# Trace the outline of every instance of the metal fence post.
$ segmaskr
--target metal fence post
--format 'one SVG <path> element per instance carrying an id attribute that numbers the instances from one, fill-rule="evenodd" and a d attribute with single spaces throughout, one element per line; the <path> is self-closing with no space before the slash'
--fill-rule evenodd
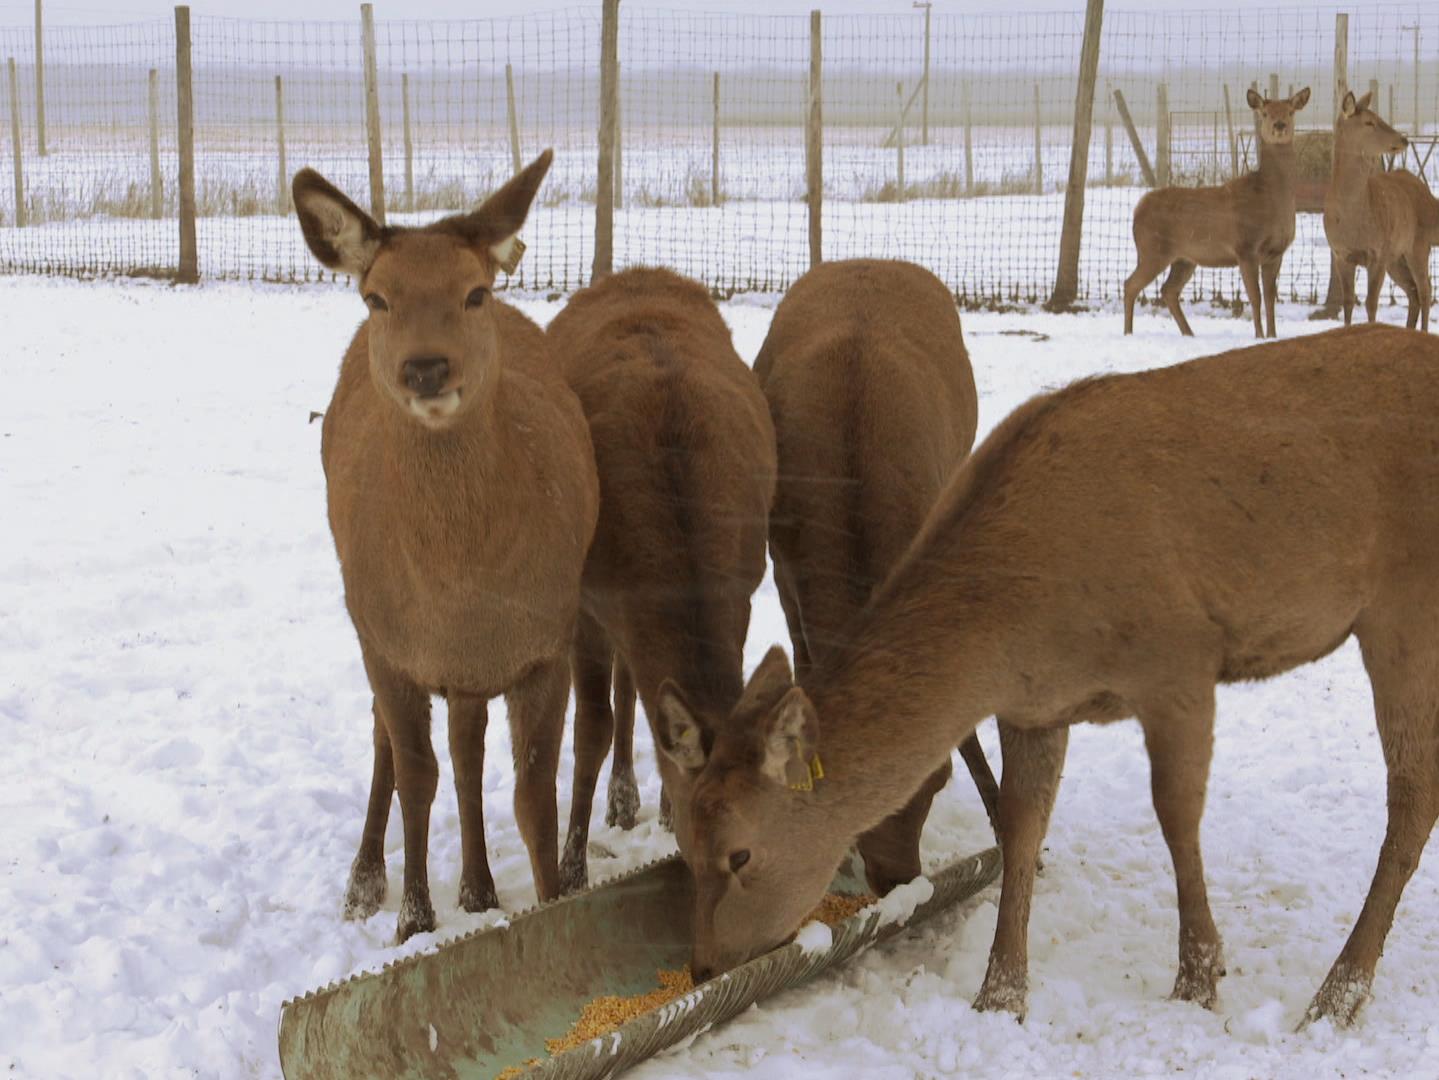
<path id="1" fill-rule="evenodd" d="M 823 194 L 822 133 L 823 129 L 822 108 L 822 41 L 821 14 L 819 10 L 812 10 L 810 24 L 810 64 L 808 104 L 806 127 L 806 178 L 809 225 L 809 247 L 811 268 L 822 262 L 822 212 Z"/>
<path id="2" fill-rule="evenodd" d="M 523 167 L 517 118 L 517 113 L 512 64 L 506 63 L 507 117 L 511 154 L 514 174 L 518 174 Z"/>
<path id="3" fill-rule="evenodd" d="M 159 146 L 159 100 L 158 69 L 151 68 L 148 73 L 148 103 L 149 145 L 151 180 L 151 218 L 158 220 L 163 216 L 163 179 L 161 169 Z"/>
<path id="4" fill-rule="evenodd" d="M 615 163 L 614 154 L 616 135 L 619 0 L 603 0 L 600 60 L 600 111 L 595 218 L 595 247 L 591 279 L 597 281 L 613 271 L 613 239 Z"/>
<path id="5" fill-rule="evenodd" d="M 1054 289 L 1046 307 L 1053 312 L 1070 308 L 1078 297 L 1079 266 L 1089 151 L 1092 130 L 1093 108 L 1098 67 L 1103 8 L 1103 0 L 1088 0 L 1080 58 L 1070 163 L 1059 252 L 1059 260 Z"/>
<path id="6" fill-rule="evenodd" d="M 14 227 L 24 227 L 26 223 L 24 192 L 20 114 L 16 60 L 12 56 L 8 62 L 11 132 L 12 138 L 15 210 Z"/>
<path id="7" fill-rule="evenodd" d="M 186 4 L 175 7 L 176 46 L 178 183 L 179 256 L 176 279 L 180 283 L 197 283 L 199 279 L 196 222 L 196 193 L 194 150 L 193 85 L 191 58 L 190 10 Z"/>
<path id="8" fill-rule="evenodd" d="M 372 3 L 361 3 L 361 13 L 368 157 L 372 215 L 379 224 L 384 225 L 386 220 L 385 198 L 375 36 Z"/>
<path id="9" fill-rule="evenodd" d="M 43 35 L 43 0 L 35 0 L 34 30 L 35 34 L 35 68 L 36 100 L 35 104 L 38 154 L 43 157 L 47 155 L 46 124 L 44 90 L 44 58 Z"/>
<path id="10" fill-rule="evenodd" d="M 286 150 L 282 77 L 278 73 L 275 77 L 275 109 L 277 144 L 277 178 L 276 201 L 277 213 L 284 216 L 289 210 L 289 190 Z"/>

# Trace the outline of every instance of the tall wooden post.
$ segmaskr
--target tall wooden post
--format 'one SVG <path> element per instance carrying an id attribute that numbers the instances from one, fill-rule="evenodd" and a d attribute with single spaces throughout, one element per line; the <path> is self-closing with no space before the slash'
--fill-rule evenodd
<path id="1" fill-rule="evenodd" d="M 26 219 L 20 115 L 20 109 L 16 61 L 12 56 L 8 61 L 9 88 L 15 211 L 14 218 L 14 227 L 25 227 Z"/>
<path id="2" fill-rule="evenodd" d="M 616 85 L 614 109 L 614 132 L 615 136 L 614 157 L 614 209 L 624 209 L 623 153 L 622 69 L 616 64 Z"/>
<path id="3" fill-rule="evenodd" d="M 1148 156 L 1128 108 L 1121 90 L 1115 88 L 1113 96 L 1122 123 L 1130 140 L 1132 149 L 1140 168 L 1142 177 L 1149 188 L 1157 187 L 1156 177 Z"/>
<path id="4" fill-rule="evenodd" d="M 972 96 L 969 84 L 967 80 L 963 85 L 962 97 L 963 102 L 964 144 L 965 172 L 965 195 L 972 195 L 974 190 L 973 148 L 972 135 Z"/>
<path id="5" fill-rule="evenodd" d="M 806 177 L 809 224 L 809 247 L 811 268 L 822 262 L 822 212 L 823 192 L 822 133 L 823 129 L 822 108 L 822 41 L 821 14 L 819 10 L 812 10 L 810 26 L 810 70 L 806 136 Z"/>
<path id="6" fill-rule="evenodd" d="M 386 215 L 376 49 L 372 3 L 361 3 L 362 38 L 365 91 L 365 105 L 372 217 L 381 225 L 386 224 Z"/>
<path id="7" fill-rule="evenodd" d="M 511 154 L 514 174 L 518 174 L 523 168 L 521 153 L 512 65 L 506 63 L 507 114 Z"/>
<path id="8" fill-rule="evenodd" d="M 186 4 L 175 8 L 176 42 L 178 189 L 179 257 L 176 278 L 177 283 L 197 283 L 199 279 L 196 222 L 196 188 L 194 154 L 194 125 L 190 22 L 190 9 Z"/>
<path id="9" fill-rule="evenodd" d="M 1114 183 L 1113 160 L 1113 102 L 1112 95 L 1107 91 L 1106 98 L 1105 139 L 1105 186 L 1110 186 Z"/>
<path id="10" fill-rule="evenodd" d="M 1277 73 L 1270 73 L 1268 77 L 1269 83 L 1268 97 L 1271 101 L 1279 99 L 1279 78 Z"/>
<path id="11" fill-rule="evenodd" d="M 1230 174 L 1231 178 L 1238 176 L 1238 151 L 1233 119 L 1229 88 L 1226 83 L 1223 87 L 1223 92 L 1230 159 Z"/>
<path id="12" fill-rule="evenodd" d="M 1340 117 L 1341 105 L 1348 90 L 1347 69 L 1348 45 L 1348 14 L 1336 12 L 1335 19 L 1334 61 L 1333 73 L 1334 89 L 1332 123 L 1337 124 Z"/>
<path id="13" fill-rule="evenodd" d="M 38 155 L 43 157 L 47 155 L 46 125 L 44 88 L 43 5 L 43 0 L 35 0 L 34 30 L 35 36 L 35 55 L 34 59 L 36 95 L 35 101 Z"/>
<path id="14" fill-rule="evenodd" d="M 597 281 L 613 271 L 613 239 L 616 125 L 618 102 L 618 40 L 619 0 L 603 0 L 601 34 L 600 67 L 600 119 L 598 137 L 595 250 L 592 271 L 592 280 Z"/>
<path id="15" fill-rule="evenodd" d="M 150 68 L 148 74 L 148 107 L 149 147 L 151 182 L 151 218 L 157 220 L 163 216 L 163 179 L 161 169 L 159 147 L 159 100 L 158 69 Z"/>
<path id="16" fill-rule="evenodd" d="M 721 202 L 720 171 L 720 74 L 717 70 L 713 75 L 713 116 L 712 139 L 712 205 L 719 206 Z"/>
<path id="17" fill-rule="evenodd" d="M 929 146 L 929 109 L 931 57 L 931 24 L 932 2 L 927 1 L 915 4 L 924 8 L 924 36 L 921 111 L 922 145 Z"/>
<path id="18" fill-rule="evenodd" d="M 896 156 L 896 195 L 897 201 L 905 202 L 904 144 L 905 140 L 904 128 L 905 124 L 905 105 L 902 81 L 897 86 L 897 109 L 895 134 Z"/>
<path id="19" fill-rule="evenodd" d="M 277 144 L 277 177 L 276 200 L 277 213 L 283 215 L 288 213 L 290 192 L 287 166 L 282 76 L 276 74 L 275 79 L 275 111 Z"/>
<path id="20" fill-rule="evenodd" d="M 1042 152 L 1041 97 L 1039 84 L 1035 83 L 1033 92 L 1034 102 L 1034 147 L 1033 170 L 1034 193 L 1041 196 L 1044 192 Z"/>
<path id="21" fill-rule="evenodd" d="M 1059 260 L 1054 289 L 1046 307 L 1053 312 L 1071 307 L 1077 298 L 1084 206 L 1102 23 L 1103 0 L 1088 0 L 1081 51 L 1072 139 L 1071 155 L 1059 252 Z"/>
<path id="22" fill-rule="evenodd" d="M 1368 86 L 1368 91 L 1371 97 L 1372 107 L 1380 105 L 1379 83 L 1377 78 L 1370 78 Z"/>
<path id="23" fill-rule="evenodd" d="M 405 181 L 405 207 L 407 211 L 413 213 L 415 209 L 413 163 L 413 141 L 410 93 L 408 72 L 402 72 L 402 135 L 405 167 L 404 171 Z"/>
<path id="24" fill-rule="evenodd" d="M 1171 184 L 1171 141 L 1170 118 L 1166 83 L 1160 82 L 1157 89 L 1156 140 L 1155 172 L 1158 184 L 1161 188 Z"/>
<path id="25" fill-rule="evenodd" d="M 1252 113 L 1254 132 L 1256 139 L 1254 145 L 1257 146 L 1257 140 L 1260 130 L 1261 124 L 1259 111 L 1255 110 Z M 1259 85 L 1257 81 L 1252 81 L 1249 88 L 1257 93 L 1259 92 Z"/>

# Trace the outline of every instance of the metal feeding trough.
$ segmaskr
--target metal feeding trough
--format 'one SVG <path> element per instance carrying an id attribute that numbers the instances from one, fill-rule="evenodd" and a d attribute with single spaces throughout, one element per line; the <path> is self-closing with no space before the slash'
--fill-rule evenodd
<path id="1" fill-rule="evenodd" d="M 974 894 L 996 878 L 1001 864 L 997 848 L 956 860 L 926 876 L 934 891 L 902 920 L 885 914 L 882 905 L 863 909 L 834 928 L 828 949 L 790 944 L 751 961 L 606 1034 L 551 1057 L 544 1040 L 564 1036 L 588 1002 L 601 995 L 634 995 L 655 989 L 658 970 L 684 968 L 690 953 L 691 876 L 676 856 L 513 917 L 507 924 L 471 933 L 439 947 L 287 1002 L 282 1008 L 279 1032 L 280 1063 L 286 1080 L 431 1080 L 486 1080 L 510 1068 L 509 1076 L 574 1080 L 612 1076 L 697 1033 L 737 1015 L 752 1004 L 840 964 L 863 949 Z M 853 894 L 864 892 L 861 881 L 842 873 L 832 891 Z"/>

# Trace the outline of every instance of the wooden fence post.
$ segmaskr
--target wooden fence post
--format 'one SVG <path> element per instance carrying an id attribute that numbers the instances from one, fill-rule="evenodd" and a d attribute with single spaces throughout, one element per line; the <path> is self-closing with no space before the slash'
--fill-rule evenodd
<path id="1" fill-rule="evenodd" d="M 178 283 L 197 283 L 199 279 L 196 222 L 196 186 L 194 152 L 194 125 L 190 22 L 190 9 L 186 4 L 175 7 L 176 41 L 178 187 L 179 255 L 176 279 Z"/>
<path id="2" fill-rule="evenodd" d="M 1087 0 L 1084 33 L 1081 50 L 1072 138 L 1071 159 L 1065 195 L 1065 204 L 1055 285 L 1047 306 L 1052 312 L 1071 308 L 1078 296 L 1079 266 L 1089 151 L 1092 130 L 1093 108 L 1098 67 L 1103 7 L 1103 0 Z"/>
<path id="3" fill-rule="evenodd" d="M 1348 46 L 1348 14 L 1336 12 L 1335 20 L 1334 63 L 1333 74 L 1334 82 L 1333 115 L 1332 122 L 1337 125 L 1343 100 L 1348 90 L 1347 68 Z"/>
<path id="4" fill-rule="evenodd" d="M 904 148 L 905 135 L 904 131 L 905 117 L 905 106 L 902 81 L 897 86 L 897 117 L 895 141 L 896 147 L 896 197 L 899 202 L 905 201 Z"/>
<path id="5" fill-rule="evenodd" d="M 619 0 L 603 0 L 601 34 L 600 67 L 600 121 L 598 135 L 598 149 L 595 224 L 596 229 L 592 281 L 597 281 L 612 272 L 615 169 L 614 154 L 616 135 Z"/>
<path id="6" fill-rule="evenodd" d="M 614 209 L 624 209 L 623 150 L 622 70 L 617 62 L 615 72 L 614 131 L 615 142 L 614 149 Z"/>
<path id="7" fill-rule="evenodd" d="M 413 213 L 415 208 L 413 160 L 413 144 L 410 90 L 408 72 L 402 72 L 401 86 L 402 94 L 402 132 L 405 168 L 405 207 L 407 212 Z"/>
<path id="8" fill-rule="evenodd" d="M 35 36 L 35 55 L 34 59 L 36 92 L 36 100 L 35 104 L 38 154 L 42 157 L 47 156 L 46 123 L 44 89 L 43 13 L 42 8 L 43 0 L 35 0 L 34 30 Z"/>
<path id="9" fill-rule="evenodd" d="M 1252 111 L 1253 126 L 1257 145 L 1257 138 L 1259 134 L 1261 125 L 1260 118 L 1258 111 Z M 1259 85 L 1257 80 L 1251 82 L 1250 89 L 1255 91 L 1256 94 L 1259 93 Z"/>
<path id="10" fill-rule="evenodd" d="M 1105 137 L 1105 186 L 1110 186 L 1114 183 L 1113 162 L 1113 111 L 1112 94 L 1106 93 L 1106 100 Z"/>
<path id="11" fill-rule="evenodd" d="M 275 109 L 277 144 L 277 179 L 276 200 L 277 212 L 281 215 L 287 214 L 290 208 L 289 203 L 290 193 L 287 170 L 282 75 L 276 74 L 275 79 Z"/>
<path id="12" fill-rule="evenodd" d="M 1170 119 L 1167 90 L 1167 84 L 1160 82 L 1157 87 L 1156 110 L 1156 142 L 1155 173 L 1158 185 L 1162 187 L 1169 186 L 1171 182 L 1171 140 Z"/>
<path id="13" fill-rule="evenodd" d="M 508 124 L 513 170 L 514 174 L 518 174 L 523 168 L 519 135 L 512 65 L 506 63 L 507 112 Z"/>
<path id="14" fill-rule="evenodd" d="M 1268 77 L 1269 81 L 1269 89 L 1268 96 L 1270 100 L 1277 100 L 1279 96 L 1279 79 L 1278 74 L 1271 72 Z"/>
<path id="15" fill-rule="evenodd" d="M 19 93 L 16 61 L 12 56 L 8 62 L 11 132 L 12 138 L 15 213 L 14 218 L 15 227 L 24 227 L 26 223 L 21 134 Z"/>
<path id="16" fill-rule="evenodd" d="M 1224 84 L 1223 91 L 1230 160 L 1230 174 L 1231 178 L 1238 176 L 1239 172 L 1237 142 L 1234 127 L 1230 94 L 1228 85 Z"/>
<path id="17" fill-rule="evenodd" d="M 923 54 L 921 115 L 922 145 L 929 146 L 929 109 L 931 54 L 931 18 L 932 2 L 923 2 L 924 14 L 924 45 Z"/>
<path id="18" fill-rule="evenodd" d="M 963 85 L 963 108 L 965 167 L 965 195 L 972 195 L 974 190 L 973 148 L 972 137 L 972 97 L 969 83 L 966 79 Z"/>
<path id="19" fill-rule="evenodd" d="M 1034 148 L 1033 171 L 1034 191 L 1035 195 L 1042 195 L 1044 191 L 1042 152 L 1041 106 L 1040 86 L 1037 82 L 1034 86 Z"/>
<path id="20" fill-rule="evenodd" d="M 159 100 L 158 69 L 150 68 L 148 74 L 148 109 L 149 147 L 151 182 L 151 218 L 158 220 L 163 216 L 163 178 L 161 170 L 159 147 Z"/>
<path id="21" fill-rule="evenodd" d="M 822 152 L 822 43 L 821 14 L 819 10 L 812 10 L 810 25 L 810 60 L 809 95 L 806 126 L 806 177 L 808 210 L 810 265 L 816 267 L 822 260 L 822 195 L 823 175 Z"/>
<path id="22" fill-rule="evenodd" d="M 720 169 L 720 74 L 717 70 L 713 75 L 713 117 L 712 140 L 712 205 L 719 206 L 721 202 Z"/>
<path id="23" fill-rule="evenodd" d="M 1157 186 L 1156 178 L 1148 157 L 1128 109 L 1121 90 L 1115 89 L 1113 95 L 1123 125 L 1129 138 L 1146 185 L 1152 188 Z"/>
<path id="24" fill-rule="evenodd" d="M 372 3 L 361 3 L 361 12 L 363 56 L 365 87 L 365 104 L 372 217 L 381 225 L 386 224 L 386 215 L 376 49 Z"/>

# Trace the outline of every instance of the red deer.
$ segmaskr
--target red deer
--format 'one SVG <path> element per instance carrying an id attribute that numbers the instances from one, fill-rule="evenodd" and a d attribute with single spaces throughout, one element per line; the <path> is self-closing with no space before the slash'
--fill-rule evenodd
<path id="1" fill-rule="evenodd" d="M 821 264 L 800 278 L 781 301 L 755 364 L 775 425 L 780 476 L 769 531 L 775 580 L 789 628 L 798 682 L 805 683 L 811 666 L 840 645 L 870 595 L 904 553 L 950 475 L 972 447 L 977 423 L 977 395 L 954 299 L 939 279 L 918 265 L 897 261 L 857 260 Z M 880 895 L 920 874 L 919 836 L 934 795 L 947 783 L 952 770 L 948 760 L 925 783 L 904 810 L 859 839 L 870 887 Z M 971 735 L 960 749 L 993 823 L 999 793 L 977 736 Z"/>
<path id="2" fill-rule="evenodd" d="M 630 269 L 579 291 L 552 322 L 546 336 L 589 421 L 601 488 L 600 517 L 583 577 L 582 608 L 572 659 L 576 699 L 575 768 L 570 819 L 561 871 L 566 889 L 585 884 L 590 811 L 600 768 L 613 736 L 615 721 L 610 706 L 611 674 L 619 660 L 629 675 L 652 725 L 663 709 L 676 703 L 718 722 L 740 697 L 751 596 L 764 576 L 767 518 L 775 487 L 774 435 L 767 407 L 754 374 L 734 350 L 728 329 L 704 287 L 663 269 Z M 668 792 L 677 799 L 667 758 L 660 754 L 661 775 Z"/>
<path id="3" fill-rule="evenodd" d="M 1168 267 L 1169 271 L 1160 295 L 1184 336 L 1193 334 L 1179 303 L 1182 291 L 1197 267 L 1238 267 L 1253 314 L 1256 338 L 1266 337 L 1261 315 L 1260 273 L 1268 336 L 1275 337 L 1275 303 L 1281 262 L 1295 235 L 1295 188 L 1297 169 L 1294 145 L 1294 114 L 1308 103 L 1311 91 L 1306 87 L 1288 99 L 1271 101 L 1250 88 L 1246 101 L 1259 115 L 1259 169 L 1217 187 L 1168 187 L 1147 193 L 1137 204 L 1132 227 L 1139 263 L 1124 285 L 1125 334 L 1133 333 L 1133 309 L 1140 292 Z"/>
<path id="4" fill-rule="evenodd" d="M 1421 179 L 1404 170 L 1381 171 L 1378 167 L 1382 155 L 1402 152 L 1408 146 L 1407 139 L 1370 110 L 1370 93 L 1357 100 L 1352 92 L 1345 94 L 1335 134 L 1332 181 L 1324 199 L 1324 227 L 1343 292 L 1344 322 L 1349 326 L 1355 302 L 1355 268 L 1365 266 L 1368 283 L 1366 310 L 1369 322 L 1374 322 L 1386 269 L 1400 285 L 1408 299 L 1407 327 L 1428 330 L 1432 294 L 1429 271 L 1430 249 L 1439 239 L 1439 204 Z"/>
<path id="5" fill-rule="evenodd" d="M 426 836 L 438 775 L 430 735 L 430 695 L 445 695 L 462 833 L 461 907 L 470 912 L 497 906 L 483 832 L 482 785 L 487 702 L 498 694 L 506 697 L 516 769 L 515 813 L 542 900 L 558 895 L 556 773 L 569 687 L 568 650 L 577 617 L 582 566 L 597 517 L 598 484 L 584 416 L 548 352 L 541 329 L 491 294 L 497 272 L 514 256 L 516 237 L 553 156 L 549 150 L 473 211 L 417 228 L 382 227 L 317 173 L 306 168 L 293 180 L 294 201 L 307 244 L 323 266 L 352 275 L 370 312 L 345 354 L 336 391 L 323 423 L 322 449 L 330 519 L 349 609 L 374 697 L 374 767 L 367 816 L 345 899 L 346 918 L 367 918 L 385 897 L 384 835 L 393 792 L 398 788 L 404 831 L 404 890 L 397 923 L 398 941 L 436 926 L 428 885 Z"/>
<path id="6" fill-rule="evenodd" d="M 1069 724 L 1138 717 L 1150 758 L 1154 804 L 1172 859 L 1178 888 L 1179 962 L 1174 997 L 1213 1006 L 1224 965 L 1200 861 L 1200 825 L 1212 749 L 1216 683 L 1265 678 L 1317 659 L 1355 636 L 1369 676 L 1388 774 L 1388 827 L 1364 910 L 1306 1015 L 1348 1024 L 1365 1001 L 1394 911 L 1439 811 L 1439 340 L 1394 327 L 1364 326 L 1226 353 L 1140 374 L 1093 378 L 1032 400 L 1009 416 L 955 474 L 904 558 L 879 589 L 845 643 L 796 688 L 778 648 L 759 666 L 729 721 L 691 736 L 692 810 L 682 841 L 696 875 L 694 976 L 711 976 L 786 940 L 820 898 L 853 839 L 896 811 L 982 718 L 999 718 L 1003 764 L 999 815 L 1004 872 L 996 935 L 976 1007 L 1024 1013 L 1028 986 L 1027 931 L 1035 865 L 1059 780 Z M 808 792 L 791 790 L 784 778 L 821 754 L 825 777 Z"/>

